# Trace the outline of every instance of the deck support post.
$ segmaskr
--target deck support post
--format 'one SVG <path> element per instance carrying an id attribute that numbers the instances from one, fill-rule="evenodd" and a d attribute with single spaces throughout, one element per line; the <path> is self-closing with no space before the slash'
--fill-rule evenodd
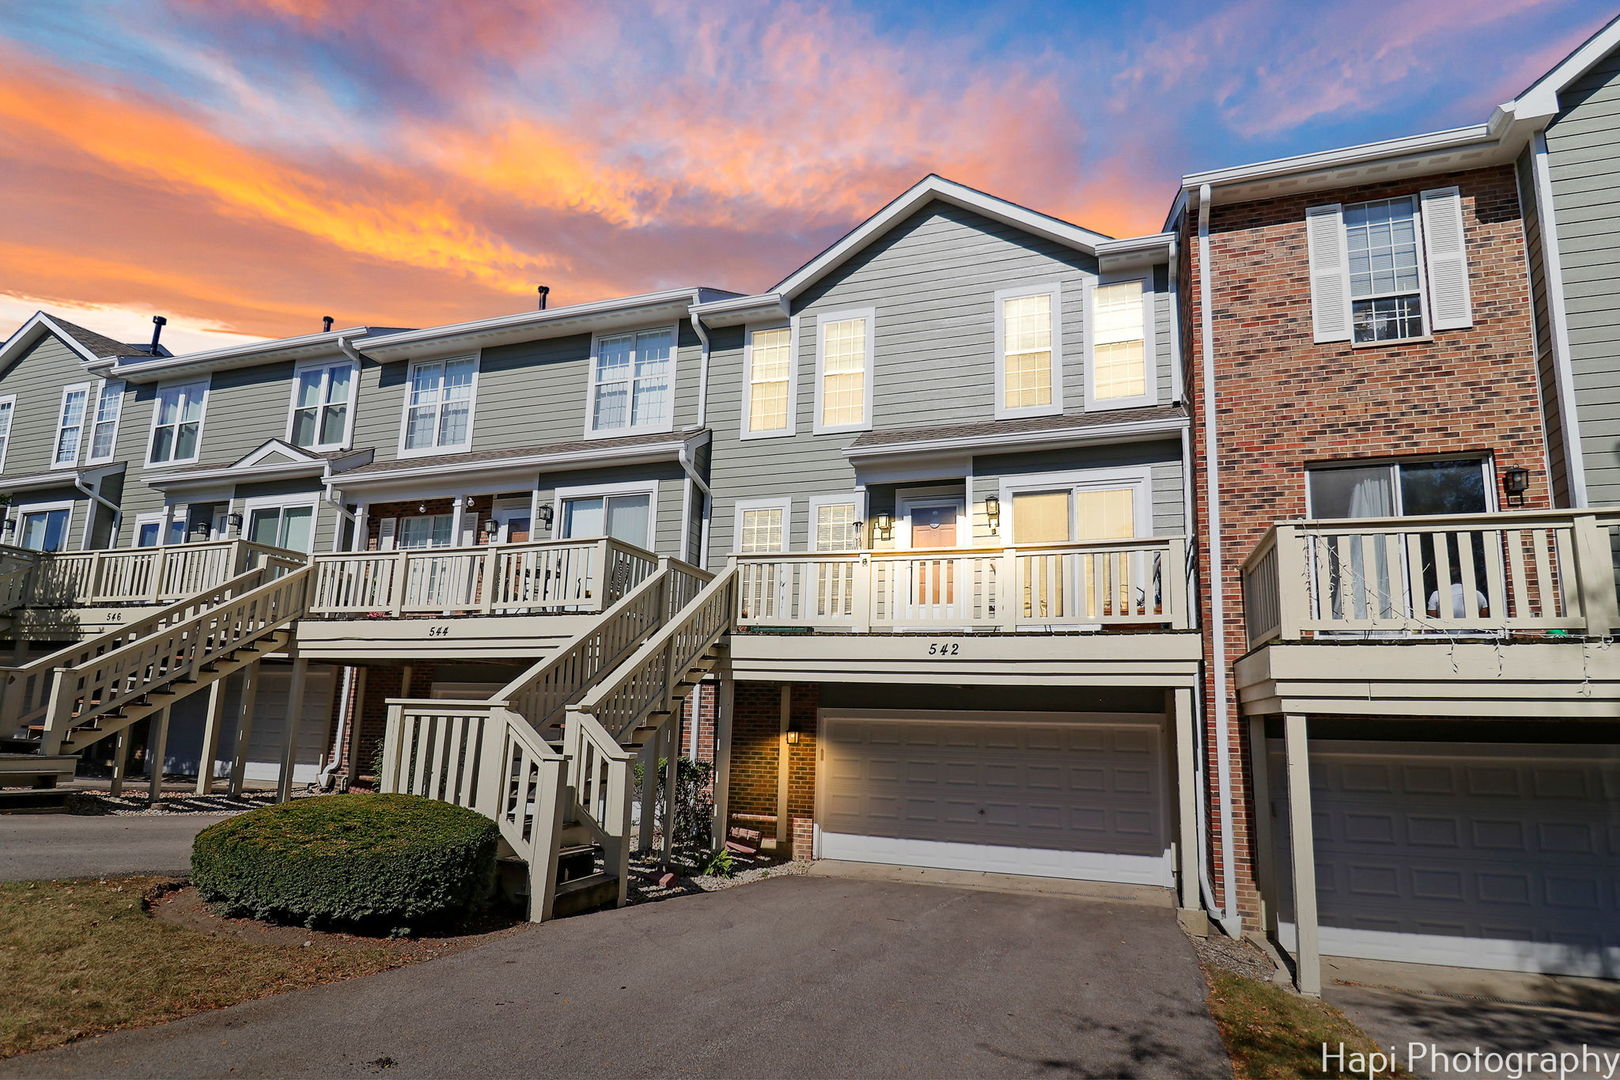
<path id="1" fill-rule="evenodd" d="M 221 723 L 223 716 L 226 684 L 228 677 L 216 679 L 210 686 L 195 793 L 201 796 L 212 794 L 214 786 L 214 766 L 217 755 Z"/>
<path id="2" fill-rule="evenodd" d="M 666 868 L 672 859 L 677 808 L 680 753 L 678 723 L 673 719 L 664 726 L 663 738 L 666 762 L 664 773 L 665 795 L 662 818 L 663 839 L 662 844 L 662 859 Z"/>
<path id="3" fill-rule="evenodd" d="M 776 851 L 780 852 L 786 849 L 792 835 L 789 817 L 789 782 L 791 749 L 787 740 L 791 725 L 791 684 L 783 682 L 780 686 L 779 727 L 777 742 L 777 788 L 775 804 L 776 819 L 775 832 Z"/>
<path id="4" fill-rule="evenodd" d="M 287 704 L 286 731 L 280 772 L 278 777 L 277 802 L 290 801 L 303 717 L 304 691 L 308 661 L 298 655 L 292 662 Z"/>
<path id="5" fill-rule="evenodd" d="M 234 800 L 241 798 L 245 776 L 245 767 L 251 742 L 258 686 L 261 678 L 262 661 L 254 660 L 242 669 L 238 695 L 238 714 L 234 752 L 227 790 L 228 797 Z"/>
<path id="6" fill-rule="evenodd" d="M 166 705 L 154 716 L 148 738 L 149 791 L 148 798 L 149 803 L 156 805 L 161 799 L 161 786 L 164 773 L 171 707 Z"/>
<path id="7" fill-rule="evenodd" d="M 1175 748 L 1177 807 L 1177 866 L 1178 906 L 1186 912 L 1201 911 L 1199 891 L 1198 859 L 1197 794 L 1198 775 L 1195 766 L 1197 742 L 1192 688 L 1176 687 L 1166 693 Z"/>
<path id="8" fill-rule="evenodd" d="M 657 733 L 645 743 L 641 750 L 642 774 L 639 793 L 640 807 L 636 851 L 644 853 L 652 850 L 654 824 L 657 814 L 657 787 L 660 751 L 664 741 L 664 730 L 662 726 Z"/>
<path id="9" fill-rule="evenodd" d="M 116 798 L 122 795 L 127 773 L 131 741 L 131 729 L 126 727 L 114 736 L 114 746 L 113 769 L 109 789 L 109 796 Z"/>
<path id="10" fill-rule="evenodd" d="M 1263 936 L 1274 943 L 1277 938 L 1277 905 L 1276 862 L 1272 820 L 1270 758 L 1265 717 L 1256 716 L 1249 719 L 1250 769 L 1256 877 L 1260 896 L 1260 912 L 1259 923 Z"/>
<path id="11" fill-rule="evenodd" d="M 726 650 L 716 668 L 716 694 L 715 767 L 713 783 L 714 818 L 711 839 L 714 848 L 722 847 L 727 838 L 732 720 L 735 687 L 729 656 L 730 650 Z"/>
<path id="12" fill-rule="evenodd" d="M 1285 757 L 1287 762 L 1289 819 L 1291 838 L 1291 864 L 1296 932 L 1296 986 L 1302 995 L 1320 997 L 1321 983 L 1314 847 L 1306 715 L 1290 713 L 1284 717 Z"/>

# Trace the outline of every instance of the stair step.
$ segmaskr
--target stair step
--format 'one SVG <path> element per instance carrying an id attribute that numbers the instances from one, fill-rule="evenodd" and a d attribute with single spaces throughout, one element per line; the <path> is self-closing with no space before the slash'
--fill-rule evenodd
<path id="1" fill-rule="evenodd" d="M 595 873 L 596 856 L 599 849 L 593 844 L 577 844 L 562 847 L 559 851 L 557 863 L 557 879 L 560 887 L 564 884 L 587 877 Z"/>
<path id="2" fill-rule="evenodd" d="M 616 876 L 603 873 L 593 873 L 565 883 L 559 883 L 556 889 L 553 910 L 554 917 L 561 917 L 595 910 L 615 904 L 618 898 L 618 880 Z"/>

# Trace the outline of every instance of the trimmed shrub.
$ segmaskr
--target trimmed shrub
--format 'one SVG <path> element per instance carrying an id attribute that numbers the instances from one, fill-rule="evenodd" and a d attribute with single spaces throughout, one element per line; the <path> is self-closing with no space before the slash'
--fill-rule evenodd
<path id="1" fill-rule="evenodd" d="M 485 902 L 494 890 L 497 834 L 495 823 L 471 810 L 416 796 L 389 794 L 341 794 L 306 799 L 258 809 L 210 826 L 195 837 L 191 863 L 193 884 L 222 914 L 317 927 L 333 925 L 401 933 L 469 911 Z"/>

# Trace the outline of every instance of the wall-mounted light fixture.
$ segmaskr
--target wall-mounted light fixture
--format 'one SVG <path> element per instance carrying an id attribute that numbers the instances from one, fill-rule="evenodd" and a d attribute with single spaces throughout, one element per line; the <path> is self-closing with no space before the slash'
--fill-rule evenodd
<path id="1" fill-rule="evenodd" d="M 423 503 L 418 505 L 418 514 L 427 514 L 427 507 L 425 503 Z"/>
<path id="2" fill-rule="evenodd" d="M 541 504 L 538 509 L 538 517 L 541 524 L 549 530 L 554 520 L 554 509 L 552 505 L 548 504 Z"/>
<path id="3" fill-rule="evenodd" d="M 210 532 L 210 527 L 208 523 L 200 521 L 191 527 L 191 532 L 193 536 L 207 538 Z"/>
<path id="4" fill-rule="evenodd" d="M 474 509 L 476 501 L 474 497 L 469 495 L 464 498 L 464 507 L 467 509 Z"/>
<path id="5" fill-rule="evenodd" d="M 1505 494 L 1512 500 L 1515 506 L 1524 506 L 1525 496 L 1530 484 L 1530 472 L 1526 467 L 1515 466 L 1504 470 L 1502 477 L 1502 487 Z"/>
<path id="6" fill-rule="evenodd" d="M 15 532 L 17 528 L 17 520 L 13 518 L 9 518 L 4 521 L 3 529 L 4 533 L 9 534 Z"/>
<path id="7" fill-rule="evenodd" d="M 865 541 L 865 527 L 866 523 L 862 520 L 856 519 L 851 525 L 853 537 L 857 548 L 863 548 L 868 546 Z"/>
<path id="8" fill-rule="evenodd" d="M 999 497 L 993 494 L 986 497 L 984 504 L 988 528 L 991 535 L 998 535 L 1001 516 L 1001 509 Z"/>
<path id="9" fill-rule="evenodd" d="M 885 513 L 880 513 L 874 516 L 873 527 L 874 539 L 886 541 L 892 539 L 893 529 L 893 519 L 891 514 Z"/>
<path id="10" fill-rule="evenodd" d="M 499 532 L 500 526 L 499 520 L 491 519 L 483 521 L 483 529 L 487 536 L 493 541 Z"/>
<path id="11" fill-rule="evenodd" d="M 800 732 L 790 729 L 786 734 L 786 741 L 789 746 L 798 746 L 800 742 Z"/>
<path id="12" fill-rule="evenodd" d="M 244 517 L 242 513 L 236 512 L 227 514 L 227 524 L 233 528 L 240 529 L 244 523 Z"/>

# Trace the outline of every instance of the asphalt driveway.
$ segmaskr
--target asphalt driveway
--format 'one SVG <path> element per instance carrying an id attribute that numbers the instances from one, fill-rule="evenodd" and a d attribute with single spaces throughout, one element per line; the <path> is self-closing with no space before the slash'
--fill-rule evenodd
<path id="1" fill-rule="evenodd" d="M 0 814 L 0 881 L 36 880 L 137 873 L 182 874 L 188 873 L 191 844 L 197 832 L 229 815 L 204 814 L 93 816 L 61 814 Z"/>
<path id="2" fill-rule="evenodd" d="M 111 1035 L 0 1064 L 0 1076 L 240 1077 L 369 1076 L 405 1077 L 552 1075 L 601 1077 L 1070 1076 L 1227 1076 L 1229 1063 L 1204 1005 L 1205 986 L 1192 950 L 1166 907 L 821 877 L 786 877 L 715 893 L 562 920 L 447 957 L 363 979 L 257 1001 L 158 1027 Z"/>

